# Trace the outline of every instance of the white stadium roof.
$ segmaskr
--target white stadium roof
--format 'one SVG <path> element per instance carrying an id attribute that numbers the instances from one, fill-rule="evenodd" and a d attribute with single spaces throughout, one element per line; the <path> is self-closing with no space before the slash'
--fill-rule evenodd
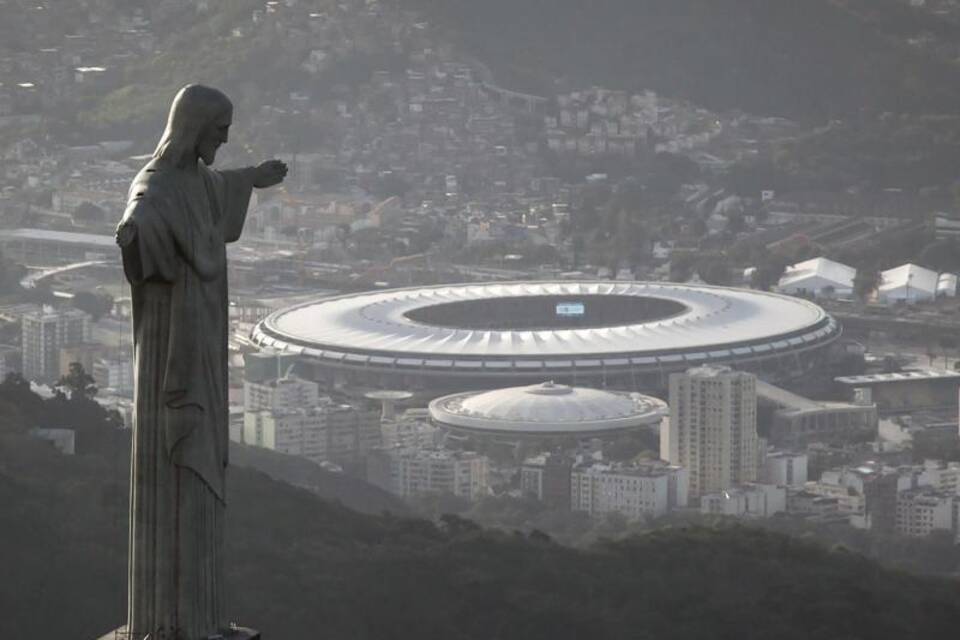
<path id="1" fill-rule="evenodd" d="M 452 394 L 432 401 L 429 407 L 431 417 L 440 424 L 475 431 L 506 432 L 529 435 L 570 433 L 577 434 L 633 428 L 658 423 L 667 412 L 667 405 L 661 400 L 644 395 L 568 386 L 547 382 L 540 384 L 487 391 Z"/>
<path id="2" fill-rule="evenodd" d="M 468 371 L 491 374 L 509 369 L 515 372 L 576 369 L 673 370 L 710 362 L 764 359 L 823 346 L 841 334 L 838 324 L 817 305 L 802 299 L 752 290 L 670 283 L 614 282 L 532 281 L 528 282 L 449 285 L 367 292 L 322 299 L 276 312 L 254 327 L 252 339 L 255 343 L 322 360 L 339 367 Z M 579 296 L 633 297 L 653 300 L 679 310 L 668 316 L 612 326 L 573 325 L 547 329 L 474 329 L 417 322 L 410 317 L 415 312 L 452 303 L 496 305 L 499 300 L 534 296 L 576 302 Z"/>

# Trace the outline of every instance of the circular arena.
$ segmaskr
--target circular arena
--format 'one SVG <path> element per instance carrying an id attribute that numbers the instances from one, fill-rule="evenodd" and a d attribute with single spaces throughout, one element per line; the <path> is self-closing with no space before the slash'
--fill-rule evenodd
<path id="1" fill-rule="evenodd" d="M 440 397 L 429 403 L 429 411 L 432 421 L 447 433 L 448 438 L 482 445 L 481 450 L 498 445 L 515 448 L 524 444 L 536 444 L 540 449 L 591 438 L 610 439 L 641 429 L 657 428 L 668 411 L 666 403 L 656 398 L 635 393 L 566 386 L 549 381 L 541 384 L 479 392 L 463 392 Z"/>
<path id="2" fill-rule="evenodd" d="M 456 391 L 519 385 L 554 380 L 561 384 L 633 390 L 663 389 L 670 373 L 705 364 L 722 364 L 756 372 L 767 379 L 780 380 L 809 372 L 822 358 L 826 347 L 840 336 L 840 325 L 820 307 L 806 300 L 752 290 L 674 283 L 571 281 L 532 281 L 433 286 L 376 291 L 325 298 L 275 312 L 255 326 L 251 338 L 257 345 L 301 355 L 300 374 L 349 392 L 363 393 L 372 389 L 405 389 L 434 397 Z"/>

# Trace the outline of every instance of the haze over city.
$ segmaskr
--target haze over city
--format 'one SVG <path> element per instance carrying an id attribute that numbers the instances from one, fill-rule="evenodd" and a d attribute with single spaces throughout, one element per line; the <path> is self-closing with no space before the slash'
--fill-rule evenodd
<path id="1" fill-rule="evenodd" d="M 4 548 L 0 636 L 97 639 L 418 638 L 939 638 L 960 629 L 960 114 L 960 3 L 950 0 L 487 0 L 0 0 L 0 548 Z"/>

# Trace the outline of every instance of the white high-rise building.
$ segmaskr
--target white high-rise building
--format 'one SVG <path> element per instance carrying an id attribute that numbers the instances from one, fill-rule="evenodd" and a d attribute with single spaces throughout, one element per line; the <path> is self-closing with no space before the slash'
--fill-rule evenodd
<path id="1" fill-rule="evenodd" d="M 60 371 L 60 352 L 61 348 L 89 342 L 91 337 L 90 319 L 87 314 L 77 309 L 56 309 L 44 306 L 40 310 L 22 315 L 22 341 L 23 375 L 26 379 L 42 382 L 52 382 L 58 379 Z"/>
<path id="2" fill-rule="evenodd" d="M 616 512 L 620 513 L 630 520 L 635 520 L 645 516 L 658 517 L 677 507 L 684 507 L 687 503 L 687 474 L 685 469 L 660 463 L 621 465 L 599 462 L 576 465 L 572 470 L 570 482 L 571 510 L 584 511 L 593 516 Z"/>
<path id="3" fill-rule="evenodd" d="M 704 366 L 669 376 L 670 421 L 664 424 L 661 434 L 661 457 L 673 464 L 683 467 L 689 471 L 689 495 L 693 501 L 705 494 L 712 493 L 757 480 L 761 454 L 756 425 L 756 377 L 750 373 L 733 371 L 725 367 L 708 367 Z"/>
<path id="4" fill-rule="evenodd" d="M 293 377 L 283 377 L 278 379 L 274 379 L 257 382 L 244 381 L 244 411 L 276 411 L 283 412 L 312 409 L 324 403 L 320 400 L 319 385 L 315 382 Z M 329 404 L 329 397 L 324 400 Z"/>

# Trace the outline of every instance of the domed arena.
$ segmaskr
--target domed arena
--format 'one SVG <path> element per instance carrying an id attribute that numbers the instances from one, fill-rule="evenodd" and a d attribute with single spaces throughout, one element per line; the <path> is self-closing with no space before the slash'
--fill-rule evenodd
<path id="1" fill-rule="evenodd" d="M 826 347 L 840 336 L 840 325 L 821 308 L 806 300 L 753 290 L 674 283 L 587 281 L 531 281 L 432 286 L 375 291 L 326 298 L 277 311 L 255 326 L 251 338 L 258 345 L 300 355 L 302 374 L 330 386 L 361 393 L 374 389 L 404 389 L 432 397 L 456 391 L 497 388 L 552 380 L 567 385 L 633 390 L 662 390 L 670 373 L 705 364 L 722 364 L 755 372 L 774 381 L 806 374 L 820 362 Z"/>
<path id="2" fill-rule="evenodd" d="M 453 439 L 485 440 L 490 443 L 514 446 L 527 442 L 545 443 L 596 438 L 612 438 L 637 429 L 657 427 L 667 412 L 667 405 L 659 399 L 639 394 L 560 385 L 551 381 L 540 384 L 481 392 L 458 393 L 435 399 L 429 405 L 430 419 Z"/>

